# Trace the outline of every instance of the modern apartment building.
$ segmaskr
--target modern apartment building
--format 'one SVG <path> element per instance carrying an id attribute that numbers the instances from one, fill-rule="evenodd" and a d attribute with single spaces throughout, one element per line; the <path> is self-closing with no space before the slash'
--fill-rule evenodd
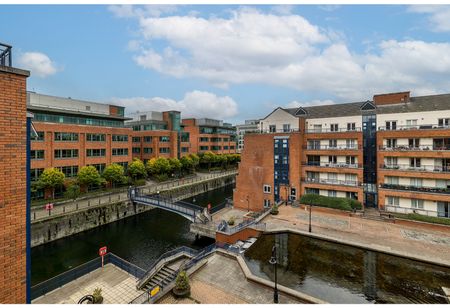
<path id="1" fill-rule="evenodd" d="M 145 162 L 155 157 L 178 158 L 191 152 L 190 147 L 189 133 L 182 131 L 181 120 L 181 116 L 179 111 L 170 111 L 160 112 L 151 111 L 147 112 L 141 112 L 130 114 L 132 120 L 126 121 L 126 127 L 130 127 L 133 131 L 132 144 L 132 154 L 133 158 L 137 157 Z"/>
<path id="2" fill-rule="evenodd" d="M 190 146 L 191 152 L 198 153 L 209 151 L 218 154 L 236 153 L 236 131 L 230 123 L 225 123 L 221 120 L 202 118 L 198 119 L 191 118 L 182 120 L 182 129 L 184 132 L 189 134 Z"/>
<path id="3" fill-rule="evenodd" d="M 259 130 L 259 120 L 245 120 L 244 124 L 240 124 L 235 126 L 236 130 L 237 144 L 237 153 L 241 153 L 244 147 L 244 135 L 247 133 L 251 133 L 258 132 Z"/>
<path id="4" fill-rule="evenodd" d="M 93 165 L 101 172 L 111 163 L 117 163 L 122 165 L 126 168 L 128 164 L 132 159 L 132 143 L 133 131 L 124 125 L 125 120 L 129 119 L 124 116 L 124 107 L 97 103 L 68 98 L 64 98 L 28 92 L 27 97 L 27 110 L 34 114 L 33 122 L 37 135 L 31 142 L 31 181 L 37 180 L 45 168 L 55 167 L 61 170 L 67 178 L 75 177 L 82 166 Z M 36 191 L 34 197 L 43 197 L 45 191 Z"/>
<path id="5" fill-rule="evenodd" d="M 244 200 L 250 191 L 254 192 L 247 205 L 243 202 L 234 202 L 241 208 L 263 209 L 271 199 L 275 201 L 298 198 L 306 192 L 330 196 L 353 198 L 362 201 L 366 207 L 374 207 L 383 210 L 408 213 L 413 211 L 432 216 L 449 217 L 450 185 L 450 94 L 415 97 L 411 97 L 409 92 L 375 95 L 372 101 L 288 109 L 278 108 L 260 121 L 260 134 L 247 134 L 244 142 L 253 146 L 243 150 L 234 200 Z M 301 149 L 292 150 L 292 145 L 298 143 L 297 139 L 301 140 Z M 292 178 L 291 173 L 302 175 L 299 180 Z M 277 148 L 282 138 L 284 150 Z M 291 192 L 287 196 L 282 194 L 284 188 Z M 281 171 L 282 180 L 278 179 Z"/>

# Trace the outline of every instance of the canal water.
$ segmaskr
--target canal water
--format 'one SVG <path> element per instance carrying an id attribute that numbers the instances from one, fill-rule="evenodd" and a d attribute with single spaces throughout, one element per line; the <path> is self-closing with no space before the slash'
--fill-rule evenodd
<path id="1" fill-rule="evenodd" d="M 401 303 L 405 304 L 418 303 L 446 303 L 441 286 L 450 287 L 450 268 L 443 267 L 345 245 L 290 233 L 262 235 L 245 253 L 245 260 L 254 275 L 274 281 L 274 266 L 269 264 L 273 246 L 276 242 L 278 264 L 277 271 L 278 283 L 288 287 L 334 304 L 347 303 Z"/>
<path id="2" fill-rule="evenodd" d="M 186 246 L 197 249 L 213 243 L 214 239 L 204 238 L 195 241 L 195 235 L 189 232 L 190 221 L 174 213 L 158 209 L 154 209 L 140 214 L 62 239 L 32 248 L 31 255 L 31 283 L 34 285 L 97 257 L 99 248 L 106 245 L 109 251 L 128 261 L 146 269 L 163 253 L 181 246 Z M 232 197 L 233 184 L 225 187 L 204 193 L 185 200 L 205 207 L 209 203 L 214 206 L 222 202 L 228 197 Z"/>

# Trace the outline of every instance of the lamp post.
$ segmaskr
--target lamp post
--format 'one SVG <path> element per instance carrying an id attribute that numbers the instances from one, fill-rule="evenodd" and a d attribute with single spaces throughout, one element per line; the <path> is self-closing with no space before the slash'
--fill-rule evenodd
<path id="1" fill-rule="evenodd" d="M 285 204 L 287 207 L 288 203 L 288 187 L 286 184 L 285 189 L 285 193 L 286 191 L 285 198 Z"/>
<path id="2" fill-rule="evenodd" d="M 278 298 L 277 279 L 277 266 L 276 249 L 276 245 L 274 245 L 272 249 L 272 255 L 270 261 L 269 259 L 269 264 L 274 265 L 275 279 L 274 297 L 274 303 L 278 303 Z"/>
<path id="3" fill-rule="evenodd" d="M 249 212 L 249 198 L 248 194 L 246 198 L 247 204 L 247 212 Z"/>
<path id="4" fill-rule="evenodd" d="M 158 206 L 160 205 L 160 191 L 158 190 L 157 192 Z"/>
<path id="5" fill-rule="evenodd" d="M 311 223 L 311 218 L 312 212 L 311 214 L 312 210 L 312 204 L 310 204 L 309 207 L 309 232 L 310 234 L 312 230 Z"/>

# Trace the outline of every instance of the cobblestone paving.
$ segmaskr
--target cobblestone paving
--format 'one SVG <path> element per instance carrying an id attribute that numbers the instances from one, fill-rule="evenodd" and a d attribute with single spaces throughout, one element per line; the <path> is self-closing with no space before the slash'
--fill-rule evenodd
<path id="1" fill-rule="evenodd" d="M 358 217 L 351 217 L 346 215 L 317 212 L 312 211 L 312 232 L 314 233 L 378 248 L 388 251 L 394 251 L 447 264 L 450 266 L 450 234 L 421 227 L 404 226 L 382 221 L 369 220 Z M 270 215 L 264 219 L 268 231 L 286 228 L 296 229 L 304 231 L 308 231 L 309 221 L 309 213 L 301 208 L 296 208 L 283 206 L 279 208 L 279 214 L 275 216 Z"/>

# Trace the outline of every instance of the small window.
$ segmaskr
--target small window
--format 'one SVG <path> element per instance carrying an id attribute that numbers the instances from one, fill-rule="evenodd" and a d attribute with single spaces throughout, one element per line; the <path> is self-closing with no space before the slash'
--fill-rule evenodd
<path id="1" fill-rule="evenodd" d="M 266 208 L 270 207 L 270 200 L 266 199 L 264 199 L 264 208 Z"/>
<path id="2" fill-rule="evenodd" d="M 141 121 L 145 121 L 147 118 L 147 116 L 145 115 L 140 115 L 140 119 Z"/>
<path id="3" fill-rule="evenodd" d="M 333 132 L 337 132 L 339 130 L 338 125 L 339 124 L 331 124 L 330 127 L 330 131 Z"/>
<path id="4" fill-rule="evenodd" d="M 408 119 L 410 120 L 406 120 L 406 126 L 409 127 L 413 127 L 417 126 L 417 119 Z"/>
<path id="5" fill-rule="evenodd" d="M 424 207 L 424 200 L 418 199 L 411 199 L 411 207 L 415 209 L 423 209 Z"/>
<path id="6" fill-rule="evenodd" d="M 290 126 L 290 124 L 283 124 L 283 132 L 290 132 L 291 131 Z"/>
<path id="7" fill-rule="evenodd" d="M 387 196 L 387 204 L 393 206 L 399 206 L 399 197 L 389 196 Z"/>
<path id="8" fill-rule="evenodd" d="M 276 125 L 270 125 L 269 128 L 269 132 L 276 132 Z"/>
<path id="9" fill-rule="evenodd" d="M 388 121 L 384 122 L 386 123 L 386 130 L 396 130 L 397 128 L 397 121 Z"/>
<path id="10" fill-rule="evenodd" d="M 328 196 L 331 197 L 336 197 L 337 195 L 337 191 L 333 190 L 328 190 Z"/>
<path id="11" fill-rule="evenodd" d="M 263 192 L 266 193 L 271 193 L 271 186 L 269 185 L 263 185 Z"/>
<path id="12" fill-rule="evenodd" d="M 356 129 L 356 123 L 347 123 L 347 131 L 355 131 Z"/>
<path id="13" fill-rule="evenodd" d="M 438 119 L 438 126 L 441 127 L 446 127 L 450 126 L 450 118 L 441 118 L 443 119 Z"/>
<path id="14" fill-rule="evenodd" d="M 88 111 L 92 110 L 91 109 L 91 106 L 85 106 L 85 110 Z"/>

